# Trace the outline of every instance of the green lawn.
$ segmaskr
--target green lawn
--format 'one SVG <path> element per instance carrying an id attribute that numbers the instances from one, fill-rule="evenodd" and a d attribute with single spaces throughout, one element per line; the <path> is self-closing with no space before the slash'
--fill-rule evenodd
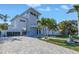
<path id="1" fill-rule="evenodd" d="M 54 36 L 49 36 L 51 37 L 59 39 L 66 39 L 70 36 L 68 35 L 56 35 Z M 71 35 L 73 38 L 78 39 L 79 39 L 79 36 L 77 35 Z"/>
<path id="2" fill-rule="evenodd" d="M 61 40 L 57 39 L 52 39 L 54 38 L 48 40 L 44 40 L 44 41 L 55 44 L 61 46 L 74 50 L 79 52 L 79 46 L 76 44 L 67 44 L 65 39 L 64 41 L 63 38 Z"/>

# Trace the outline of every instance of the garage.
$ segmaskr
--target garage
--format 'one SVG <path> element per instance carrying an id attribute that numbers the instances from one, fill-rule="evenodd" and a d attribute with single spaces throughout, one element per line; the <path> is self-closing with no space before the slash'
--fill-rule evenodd
<path id="1" fill-rule="evenodd" d="M 7 36 L 20 36 L 20 32 L 7 32 Z"/>

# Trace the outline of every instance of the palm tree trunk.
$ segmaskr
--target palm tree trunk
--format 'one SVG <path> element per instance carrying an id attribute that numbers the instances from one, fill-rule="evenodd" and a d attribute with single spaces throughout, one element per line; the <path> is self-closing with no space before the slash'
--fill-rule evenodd
<path id="1" fill-rule="evenodd" d="M 79 19 L 77 23 L 78 23 L 78 37 L 79 35 Z"/>
<path id="2" fill-rule="evenodd" d="M 79 10 L 77 14 L 78 14 L 78 17 L 77 22 L 78 24 L 78 37 L 79 35 Z"/>
<path id="3" fill-rule="evenodd" d="M 47 41 L 48 37 L 48 31 L 46 27 L 45 28 L 45 38 Z"/>

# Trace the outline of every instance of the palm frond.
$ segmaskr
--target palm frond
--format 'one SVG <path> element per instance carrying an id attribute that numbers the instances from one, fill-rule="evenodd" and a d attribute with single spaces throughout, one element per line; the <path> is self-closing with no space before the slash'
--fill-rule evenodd
<path id="1" fill-rule="evenodd" d="M 71 9 L 66 13 L 68 14 L 74 12 L 76 12 L 76 10 L 77 9 L 73 8 Z"/>
<path id="2" fill-rule="evenodd" d="M 0 19 L 3 19 L 4 17 L 4 15 L 2 14 L 0 14 Z"/>

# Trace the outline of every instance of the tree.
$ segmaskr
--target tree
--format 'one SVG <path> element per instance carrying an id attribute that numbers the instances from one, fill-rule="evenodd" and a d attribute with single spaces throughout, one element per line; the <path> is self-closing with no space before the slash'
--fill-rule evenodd
<path id="1" fill-rule="evenodd" d="M 47 18 L 46 21 L 46 25 L 50 31 L 51 30 L 56 31 L 57 29 L 57 24 L 55 20 L 51 18 Z"/>
<path id="2" fill-rule="evenodd" d="M 8 24 L 6 23 L 2 24 L 0 24 L 1 31 L 2 30 L 7 30 L 8 28 Z"/>
<path id="3" fill-rule="evenodd" d="M 76 26 L 77 25 L 72 22 L 74 21 L 67 20 L 69 21 L 65 20 L 67 21 L 63 21 L 58 24 L 60 32 L 63 34 L 70 35 L 71 34 L 75 34 L 77 30 Z"/>
<path id="4" fill-rule="evenodd" d="M 41 18 L 41 19 L 37 21 L 38 27 L 39 29 L 39 26 L 42 30 L 43 28 L 43 33 L 45 34 L 46 29 L 45 31 L 46 27 L 46 18 Z"/>
<path id="5" fill-rule="evenodd" d="M 78 37 L 79 35 L 79 4 L 76 4 L 72 6 L 74 7 L 67 12 L 68 13 L 76 12 L 78 17 L 78 21 L 77 19 L 78 23 L 77 21 L 78 25 Z"/>
<path id="6" fill-rule="evenodd" d="M 40 37 L 42 26 L 38 25 L 36 26 L 38 27 L 33 27 L 33 29 L 37 30 L 37 36 Z"/>
<path id="7" fill-rule="evenodd" d="M 7 18 L 9 18 L 9 16 L 6 14 L 6 15 L 0 14 L 0 19 L 2 19 L 5 22 L 2 24 L 1 25 L 0 28 L 1 28 L 1 30 L 4 30 L 4 33 L 5 33 L 5 30 L 7 30 L 8 29 L 8 23 L 6 23 L 7 22 Z M 5 35 L 5 34 L 4 35 Z"/>
<path id="8" fill-rule="evenodd" d="M 0 14 L 0 19 L 3 19 L 4 17 L 4 15 L 2 14 Z"/>
<path id="9" fill-rule="evenodd" d="M 10 18 L 7 14 L 3 15 L 4 14 L 0 14 L 0 20 L 1 18 L 4 22 L 5 24 L 7 22 L 7 18 Z"/>
<path id="10" fill-rule="evenodd" d="M 7 21 L 7 18 L 10 18 L 6 13 L 3 18 L 3 20 L 6 24 Z"/>
<path id="11" fill-rule="evenodd" d="M 49 31 L 52 30 L 57 30 L 57 24 L 55 20 L 51 18 L 41 18 L 41 20 L 38 20 L 38 22 L 40 25 L 40 27 L 41 25 L 43 29 L 47 28 Z M 45 34 L 48 36 L 48 33 Z M 45 30 L 45 32 L 46 32 L 46 31 Z"/>

